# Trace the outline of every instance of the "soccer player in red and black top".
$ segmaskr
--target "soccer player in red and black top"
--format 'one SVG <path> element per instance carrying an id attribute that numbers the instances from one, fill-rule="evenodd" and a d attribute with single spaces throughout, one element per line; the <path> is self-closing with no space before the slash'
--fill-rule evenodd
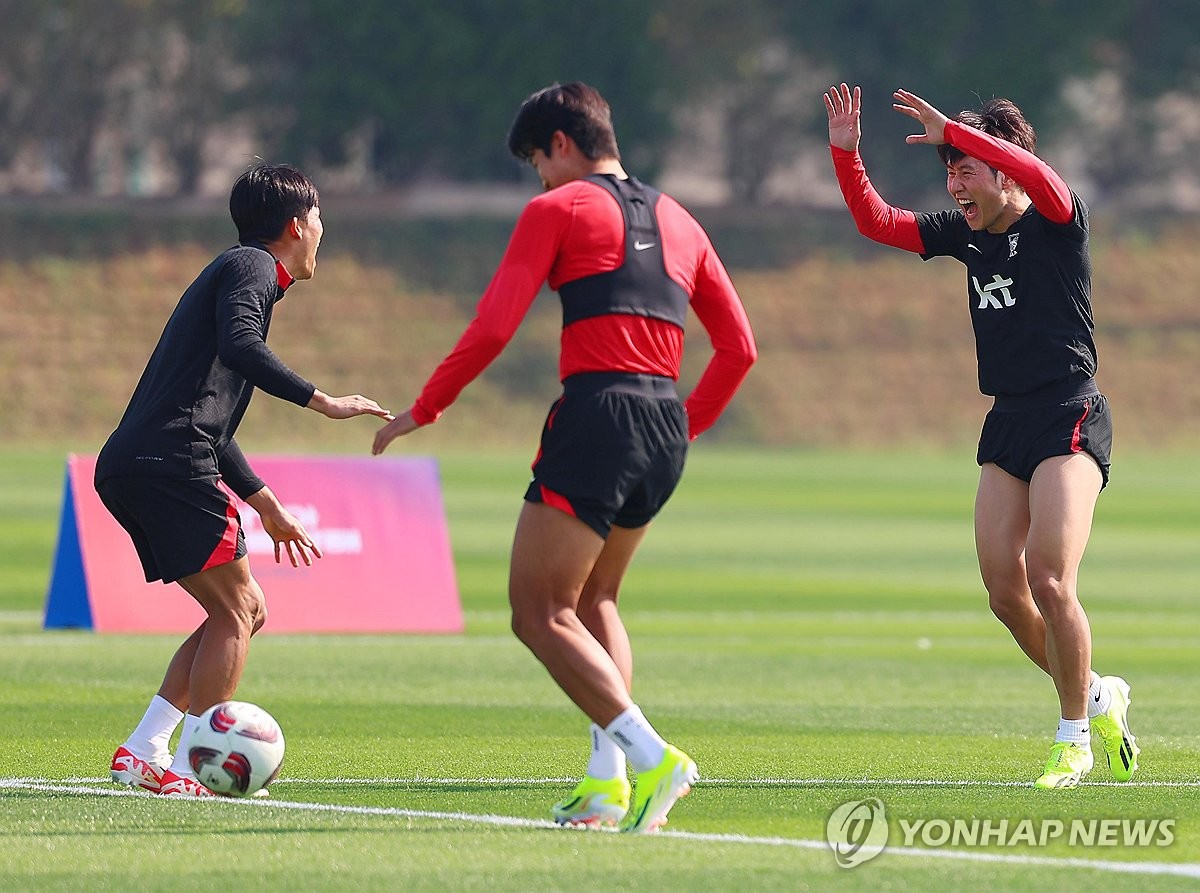
<path id="1" fill-rule="evenodd" d="M 1049 760 L 1035 785 L 1043 788 L 1074 787 L 1092 767 L 1090 728 L 1099 733 L 1114 779 L 1128 781 L 1137 767 L 1138 748 L 1126 722 L 1130 687 L 1117 676 L 1100 677 L 1091 670 L 1092 641 L 1088 621 L 1077 595 L 1077 579 L 1098 496 L 1108 479 L 1112 429 L 1108 406 L 1094 379 L 1097 367 L 1090 296 L 1089 211 L 1059 175 L 1035 154 L 1036 132 L 1013 102 L 999 98 L 950 119 L 915 94 L 899 89 L 893 108 L 917 121 L 925 132 L 907 137 L 907 143 L 935 145 L 947 171 L 947 189 L 959 207 L 951 211 L 916 213 L 887 205 L 871 185 L 859 154 L 861 93 L 843 83 L 824 94 L 833 163 L 844 197 L 861 233 L 877 241 L 928 257 L 953 256 L 967 267 L 967 297 L 976 339 L 980 390 L 995 401 L 984 422 L 977 456 L 981 469 L 975 516 L 977 552 L 991 607 L 1029 658 L 1054 679 L 1062 717 Z"/>
<path id="2" fill-rule="evenodd" d="M 563 306 L 560 370 L 564 393 L 550 409 L 515 535 L 508 583 L 514 630 L 592 723 L 592 753 L 584 781 L 551 812 L 561 824 L 613 823 L 631 832 L 654 830 L 697 775 L 694 762 L 660 737 L 631 699 L 632 653 L 617 607 L 619 585 L 651 521 L 672 493 L 682 472 L 688 443 L 716 422 L 756 358 L 756 346 L 742 303 L 704 230 L 677 202 L 630 177 L 622 167 L 607 102 L 588 84 L 553 85 L 530 96 L 520 108 L 508 136 L 510 151 L 533 165 L 547 190 L 524 208 L 501 263 L 459 343 L 432 375 L 410 410 L 379 431 L 372 451 L 379 455 L 391 441 L 437 419 L 462 390 L 505 348 L 545 281 L 560 294 Z M 715 353 L 685 402 L 676 396 L 688 306 L 708 331 Z M 631 806 L 626 757 L 639 776 Z"/>
<path id="3" fill-rule="evenodd" d="M 99 453 L 94 484 L 103 502 L 132 538 L 148 581 L 176 582 L 206 610 L 207 618 L 172 657 L 161 686 L 136 729 L 113 756 L 112 779 L 170 796 L 212 796 L 196 779 L 188 760 L 187 744 L 200 715 L 210 706 L 233 697 L 242 672 L 251 636 L 265 623 L 265 596 L 250 571 L 240 519 L 230 489 L 257 512 L 274 543 L 277 563 L 283 548 L 294 566 L 322 555 L 303 527 L 253 471 L 233 437 L 255 388 L 337 420 L 365 414 L 393 418 L 374 401 L 361 396 L 330 397 L 283 364 L 265 343 L 275 304 L 294 281 L 312 278 L 323 230 L 316 189 L 302 172 L 284 165 L 259 165 L 241 174 L 231 190 L 230 209 L 240 243 L 217 256 L 185 291 L 164 329 L 121 420 Z M 168 751 L 169 738 L 182 719 L 183 729 L 173 762 Z"/>

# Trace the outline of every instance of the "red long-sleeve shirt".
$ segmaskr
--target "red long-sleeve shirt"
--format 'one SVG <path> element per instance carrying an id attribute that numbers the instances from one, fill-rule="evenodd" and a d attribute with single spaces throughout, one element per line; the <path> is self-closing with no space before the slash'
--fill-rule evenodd
<path id="1" fill-rule="evenodd" d="M 434 421 L 497 356 L 513 336 L 544 283 L 557 290 L 564 283 L 620 267 L 625 255 L 625 225 L 620 206 L 604 188 L 585 180 L 575 180 L 534 198 L 522 212 L 500 265 L 477 306 L 476 315 L 455 346 L 428 381 L 411 410 L 415 421 L 423 425 Z M 713 424 L 732 397 L 758 353 L 742 302 L 703 228 L 676 201 L 663 194 L 656 208 L 666 271 L 689 295 L 690 303 L 710 337 L 715 352 L 685 404 L 692 439 Z M 581 372 L 631 372 L 679 378 L 685 332 L 674 324 L 644 316 L 606 315 L 582 319 L 564 327 L 561 339 L 560 380 Z"/>

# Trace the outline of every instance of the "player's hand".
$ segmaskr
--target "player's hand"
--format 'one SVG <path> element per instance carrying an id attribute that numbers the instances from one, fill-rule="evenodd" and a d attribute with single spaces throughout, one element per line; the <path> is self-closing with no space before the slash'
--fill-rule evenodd
<path id="1" fill-rule="evenodd" d="M 394 418 L 388 425 L 379 430 L 375 436 L 372 448 L 372 455 L 379 455 L 383 453 L 391 442 L 399 437 L 406 435 L 420 427 L 413 418 L 411 409 Z"/>
<path id="2" fill-rule="evenodd" d="M 321 550 L 312 540 L 301 523 L 285 509 L 280 506 L 277 510 L 260 515 L 264 530 L 274 542 L 274 556 L 277 564 L 282 563 L 282 550 L 286 550 L 289 559 L 293 567 L 298 567 L 301 559 L 306 566 L 311 566 L 314 558 L 324 557 Z"/>
<path id="3" fill-rule="evenodd" d="M 949 118 L 918 96 L 905 90 L 898 90 L 892 95 L 896 101 L 893 105 L 894 109 L 916 120 L 923 125 L 925 132 L 921 134 L 913 134 L 906 137 L 906 144 L 921 144 L 938 145 L 946 142 L 944 131 Z"/>
<path id="4" fill-rule="evenodd" d="M 861 89 L 858 85 L 852 89 L 843 83 L 839 86 L 831 87 L 824 95 L 824 102 L 828 116 L 829 136 L 830 145 L 848 151 L 857 150 L 861 136 L 860 112 L 861 108 Z"/>
<path id="5" fill-rule="evenodd" d="M 362 415 L 372 415 L 390 421 L 395 418 L 391 412 L 381 407 L 373 400 L 361 395 L 353 395 L 338 397 L 330 397 L 317 389 L 307 406 L 331 419 L 346 419 Z"/>

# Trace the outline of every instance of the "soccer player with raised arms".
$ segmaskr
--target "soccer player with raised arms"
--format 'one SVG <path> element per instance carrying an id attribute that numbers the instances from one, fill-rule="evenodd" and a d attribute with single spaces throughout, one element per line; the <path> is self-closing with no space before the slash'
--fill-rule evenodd
<path id="1" fill-rule="evenodd" d="M 1057 691 L 1061 716 L 1051 753 L 1034 785 L 1040 788 L 1073 788 L 1093 767 L 1090 732 L 1099 734 L 1113 779 L 1127 782 L 1136 770 L 1139 750 L 1127 723 L 1130 687 L 1122 678 L 1092 672 L 1092 633 L 1077 594 L 1078 571 L 1089 536 L 1096 502 L 1109 476 L 1112 427 L 1108 404 L 1096 384 L 1097 357 L 1093 336 L 1088 208 L 1051 167 L 1035 156 L 1036 131 L 1013 102 L 999 98 L 950 119 L 914 93 L 896 90 L 894 109 L 918 122 L 924 131 L 907 137 L 907 143 L 937 146 L 957 209 L 920 214 L 889 206 L 872 187 L 859 154 L 861 91 L 842 83 L 824 94 L 833 162 L 842 193 L 860 231 L 868 238 L 930 258 L 949 255 L 966 265 L 968 302 L 976 341 L 980 390 L 995 400 L 983 423 L 977 458 L 981 471 L 975 510 L 975 535 L 981 575 L 993 610 L 1031 661 L 1052 677 Z"/>
<path id="2" fill-rule="evenodd" d="M 266 622 L 266 598 L 250 570 L 243 530 L 230 490 L 256 510 L 281 562 L 281 547 L 295 567 L 321 557 L 320 549 L 249 465 L 233 436 L 256 388 L 336 420 L 365 414 L 391 419 L 389 412 L 362 395 L 330 397 L 282 363 L 265 343 L 274 308 L 294 281 L 312 278 L 323 230 L 316 188 L 303 173 L 289 166 L 260 164 L 241 174 L 232 188 L 229 207 L 240 241 L 210 262 L 183 294 L 162 333 L 121 420 L 98 455 L 94 484 L 102 501 L 132 539 L 148 581 L 176 582 L 206 611 L 206 619 L 177 650 L 141 722 L 112 757 L 112 780 L 169 796 L 200 797 L 213 795 L 197 781 L 188 760 L 188 741 L 202 712 L 234 695 L 244 667 L 250 638 Z M 170 737 L 182 719 L 183 727 L 173 761 L 168 750 Z"/>
<path id="3" fill-rule="evenodd" d="M 632 699 L 633 652 L 616 604 L 621 582 L 650 523 L 671 495 L 682 472 L 689 442 L 715 423 L 756 358 L 756 346 L 742 303 L 704 230 L 676 201 L 629 176 L 622 167 L 608 104 L 594 88 L 579 82 L 550 86 L 530 96 L 519 109 L 507 139 L 510 152 L 534 166 L 547 192 L 531 200 L 519 218 L 502 262 L 478 304 L 475 318 L 409 409 L 377 433 L 372 452 L 381 454 L 393 440 L 435 420 L 507 345 L 544 283 L 560 293 L 563 311 L 560 370 L 563 392 L 549 412 L 514 537 L 509 583 L 513 630 L 591 722 L 591 754 L 584 779 L 551 813 L 560 824 L 617 824 L 625 832 L 650 832 L 665 822 L 669 810 L 699 776 L 694 760 L 661 737 Z M 695 387 L 683 403 L 676 394 L 689 305 L 707 331 L 715 351 Z M 637 773 L 632 798 L 625 759 Z"/>

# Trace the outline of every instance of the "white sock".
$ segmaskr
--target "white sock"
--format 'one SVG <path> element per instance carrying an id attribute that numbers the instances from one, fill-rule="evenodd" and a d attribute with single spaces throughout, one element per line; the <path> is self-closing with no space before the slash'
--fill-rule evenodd
<path id="1" fill-rule="evenodd" d="M 170 738 L 183 717 L 183 713 L 161 696 L 155 695 L 138 725 L 126 741 L 124 746 L 138 757 L 156 763 L 164 762 L 170 757 L 169 748 Z"/>
<path id="2" fill-rule="evenodd" d="M 1092 670 L 1089 686 L 1089 694 L 1087 708 L 1089 718 L 1107 713 L 1111 706 L 1112 694 L 1108 687 L 1104 685 L 1098 675 Z"/>
<path id="3" fill-rule="evenodd" d="M 594 779 L 609 780 L 627 776 L 625 752 L 606 734 L 604 729 L 593 722 L 590 727 L 591 743 L 591 751 L 586 774 Z"/>
<path id="4" fill-rule="evenodd" d="M 637 705 L 632 705 L 615 718 L 604 730 L 606 734 L 625 754 L 636 771 L 646 771 L 655 767 L 661 762 L 665 752 L 666 742 L 654 729 L 646 719 Z"/>
<path id="5" fill-rule="evenodd" d="M 1055 742 L 1066 742 L 1075 744 L 1084 749 L 1090 749 L 1090 724 L 1088 719 L 1071 720 L 1064 718 L 1060 718 Z"/>
<path id="6" fill-rule="evenodd" d="M 193 778 L 195 777 L 188 758 L 188 745 L 194 731 L 199 723 L 199 717 L 188 712 L 183 718 L 183 727 L 172 763 L 169 770 L 179 776 Z"/>

